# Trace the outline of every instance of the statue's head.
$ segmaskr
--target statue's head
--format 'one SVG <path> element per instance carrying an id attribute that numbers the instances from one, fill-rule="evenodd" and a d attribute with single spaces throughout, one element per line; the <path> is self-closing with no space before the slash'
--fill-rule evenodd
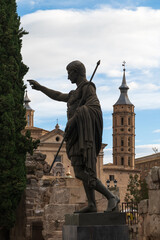
<path id="1" fill-rule="evenodd" d="M 77 72 L 80 76 L 85 77 L 86 77 L 86 69 L 84 65 L 84 64 L 77 60 L 75 61 L 73 61 L 67 65 L 66 69 L 68 70 L 66 71 L 70 71 L 73 70 Z"/>

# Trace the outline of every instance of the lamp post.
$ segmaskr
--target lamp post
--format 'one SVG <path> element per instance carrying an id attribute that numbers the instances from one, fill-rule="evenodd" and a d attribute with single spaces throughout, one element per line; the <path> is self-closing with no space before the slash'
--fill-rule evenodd
<path id="1" fill-rule="evenodd" d="M 117 186 L 117 180 L 115 178 L 114 183 L 115 189 Z"/>
<path id="2" fill-rule="evenodd" d="M 108 189 L 110 186 L 110 180 L 108 179 L 106 182 L 107 184 Z"/>

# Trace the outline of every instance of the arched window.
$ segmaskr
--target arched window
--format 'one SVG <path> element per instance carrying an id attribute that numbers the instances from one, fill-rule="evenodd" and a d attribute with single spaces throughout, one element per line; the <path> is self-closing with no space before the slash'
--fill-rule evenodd
<path id="1" fill-rule="evenodd" d="M 65 176 L 65 170 L 62 163 L 58 162 L 55 167 L 54 166 L 52 173 L 53 171 L 53 175 L 58 177 Z"/>
<path id="2" fill-rule="evenodd" d="M 28 113 L 27 120 L 27 125 L 30 126 L 30 117 Z"/>
<path id="3" fill-rule="evenodd" d="M 132 165 L 131 164 L 131 157 L 128 157 L 128 166 Z"/>
<path id="4" fill-rule="evenodd" d="M 125 118 L 121 117 L 121 125 L 124 125 L 124 119 Z"/>
<path id="5" fill-rule="evenodd" d="M 115 147 L 117 147 L 117 138 L 115 138 Z"/>
<path id="6" fill-rule="evenodd" d="M 115 157 L 115 165 L 117 165 L 117 157 Z"/>
<path id="7" fill-rule="evenodd" d="M 124 146 L 124 140 L 125 139 L 121 138 L 121 146 Z"/>
<path id="8" fill-rule="evenodd" d="M 131 146 L 131 139 L 132 138 L 128 137 L 128 146 Z"/>
<path id="9" fill-rule="evenodd" d="M 117 126 L 117 121 L 116 117 L 114 118 L 115 126 Z"/>
<path id="10" fill-rule="evenodd" d="M 114 175 L 109 175 L 109 179 L 110 181 L 114 181 L 115 177 Z"/>
<path id="11" fill-rule="evenodd" d="M 121 165 L 124 165 L 124 157 L 121 157 Z"/>
<path id="12" fill-rule="evenodd" d="M 129 116 L 128 121 L 128 125 L 131 125 L 131 118 Z"/>

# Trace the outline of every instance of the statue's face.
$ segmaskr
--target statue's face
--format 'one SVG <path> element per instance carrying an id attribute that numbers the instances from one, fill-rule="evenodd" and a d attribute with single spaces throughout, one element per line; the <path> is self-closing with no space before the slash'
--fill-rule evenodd
<path id="1" fill-rule="evenodd" d="M 78 76 L 78 72 L 74 69 L 68 69 L 68 78 L 71 82 L 72 83 L 76 83 Z"/>

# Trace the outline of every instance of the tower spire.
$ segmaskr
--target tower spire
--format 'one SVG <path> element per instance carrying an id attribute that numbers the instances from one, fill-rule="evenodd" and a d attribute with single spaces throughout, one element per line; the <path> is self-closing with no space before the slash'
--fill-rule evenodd
<path id="1" fill-rule="evenodd" d="M 124 67 L 123 70 L 123 74 L 122 83 L 120 87 L 119 86 L 120 91 L 121 89 L 125 89 L 128 90 L 129 88 L 127 85 L 126 81 L 125 70 L 126 70 L 125 67 L 126 62 L 124 61 L 123 60 L 122 66 Z"/>
<path id="2" fill-rule="evenodd" d="M 24 99 L 24 106 L 26 109 L 26 115 L 27 127 L 33 127 L 34 115 L 34 110 L 30 107 L 29 102 L 31 102 L 31 101 L 28 96 L 27 91 L 26 89 Z"/>
<path id="3" fill-rule="evenodd" d="M 129 105 L 133 105 L 130 101 L 128 97 L 127 90 L 128 92 L 129 87 L 127 86 L 125 72 L 126 71 L 125 66 L 126 62 L 124 60 L 122 64 L 123 68 L 123 74 L 122 83 L 120 87 L 119 87 L 121 94 L 120 92 L 120 96 L 118 100 L 115 104 L 116 105 L 126 104 Z"/>
<path id="4" fill-rule="evenodd" d="M 32 110 L 33 109 L 29 106 L 29 102 L 31 102 L 31 101 L 28 96 L 27 93 L 27 89 L 25 92 L 24 101 L 24 105 L 27 111 L 28 110 Z"/>

